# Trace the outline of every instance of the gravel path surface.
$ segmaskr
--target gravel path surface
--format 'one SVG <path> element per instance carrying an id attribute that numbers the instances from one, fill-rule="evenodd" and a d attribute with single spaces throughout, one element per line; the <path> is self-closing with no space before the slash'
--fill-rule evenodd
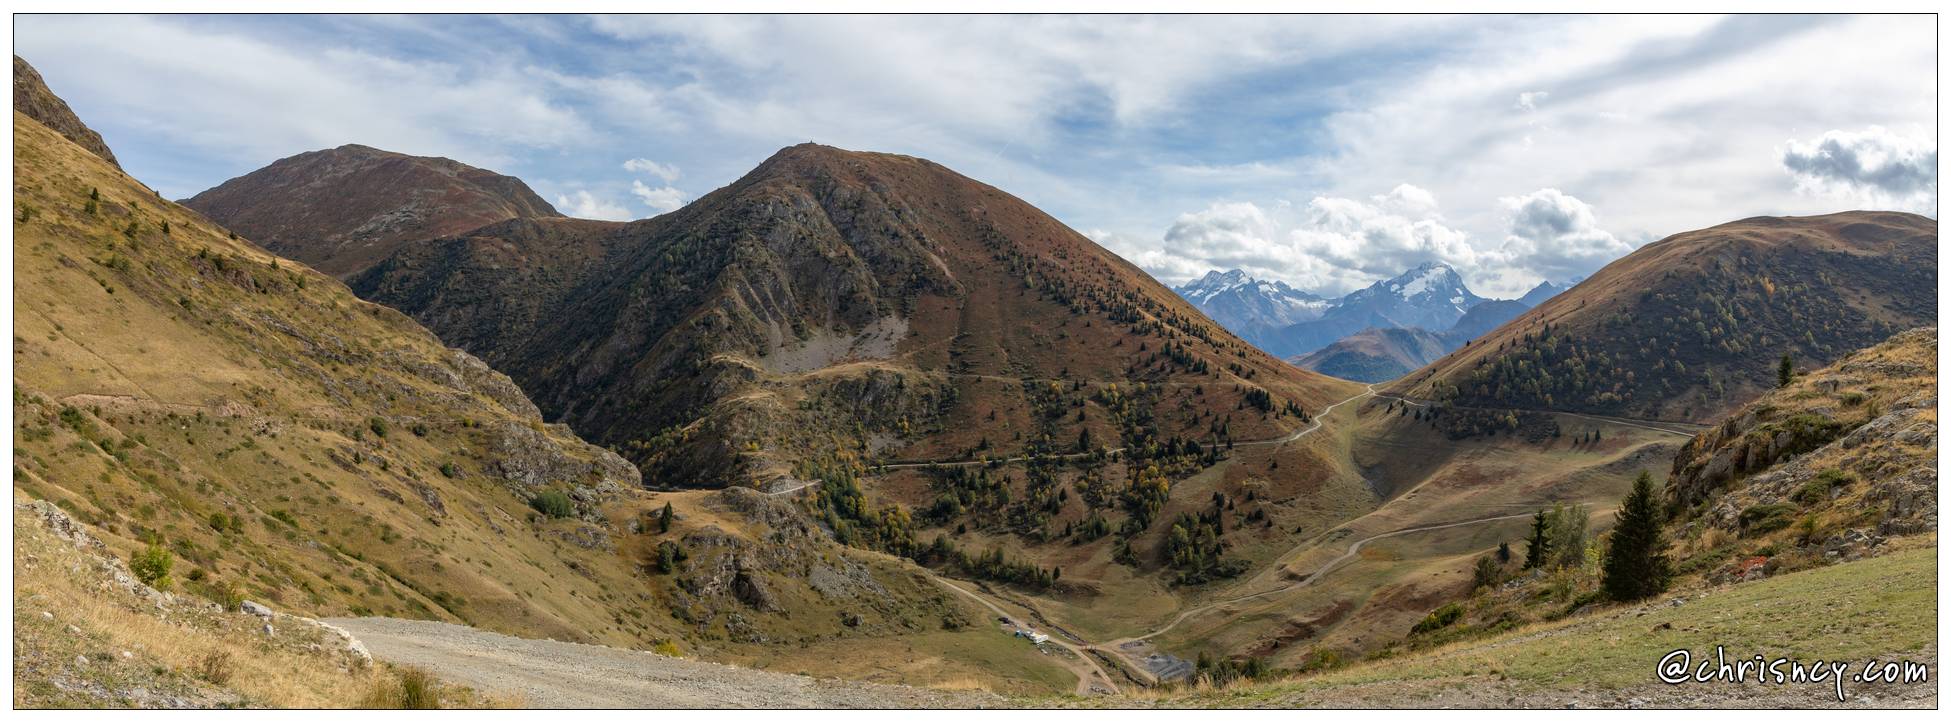
<path id="1" fill-rule="evenodd" d="M 340 618 L 327 621 L 354 634 L 374 656 L 386 662 L 423 668 L 443 679 L 482 691 L 518 695 L 530 708 L 967 708 L 1004 706 L 1003 698 L 985 693 L 936 690 L 813 678 L 662 656 L 647 652 L 573 643 L 517 638 L 448 623 L 380 618 Z"/>

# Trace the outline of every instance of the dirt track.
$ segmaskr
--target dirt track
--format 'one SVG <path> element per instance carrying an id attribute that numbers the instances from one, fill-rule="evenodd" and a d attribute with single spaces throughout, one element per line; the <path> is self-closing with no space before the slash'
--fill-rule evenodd
<path id="1" fill-rule="evenodd" d="M 390 663 L 424 668 L 442 679 L 487 692 L 519 696 L 523 705 L 532 708 L 970 708 L 1003 706 L 1003 698 L 980 692 L 955 692 L 824 679 L 748 669 L 602 646 L 518 638 L 447 623 L 379 618 L 341 618 L 328 621 L 357 636 L 375 657 Z"/>

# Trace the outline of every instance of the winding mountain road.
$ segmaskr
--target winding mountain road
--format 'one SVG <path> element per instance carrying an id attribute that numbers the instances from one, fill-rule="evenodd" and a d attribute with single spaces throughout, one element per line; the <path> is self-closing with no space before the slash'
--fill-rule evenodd
<path id="1" fill-rule="evenodd" d="M 1082 662 L 1077 664 L 1064 663 L 1079 678 L 1075 693 L 1080 696 L 1090 696 L 1100 684 L 1114 694 L 1121 692 L 1110 673 L 1097 663 L 1085 649 L 1070 643 L 1057 636 L 1051 636 L 1048 641 L 1065 649 L 1077 656 Z M 980 604 L 1007 620 L 1009 624 L 1020 629 L 1033 629 L 981 594 L 968 590 L 930 572 L 930 576 L 935 582 Z"/>

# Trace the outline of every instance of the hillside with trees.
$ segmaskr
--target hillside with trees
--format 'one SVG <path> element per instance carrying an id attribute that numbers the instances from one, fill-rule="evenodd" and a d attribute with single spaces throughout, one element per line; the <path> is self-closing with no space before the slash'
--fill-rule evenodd
<path id="1" fill-rule="evenodd" d="M 1572 411 L 1635 418 L 1700 422 L 1715 419 L 1775 385 L 1778 360 L 1786 354 L 1800 367 L 1819 367 L 1903 329 L 1934 322 L 1936 301 L 1936 223 L 1926 217 L 1894 212 L 1849 212 L 1807 218 L 1753 218 L 1669 237 L 1615 261 L 1584 282 L 1391 386 L 1391 392 L 1457 408 Z"/>

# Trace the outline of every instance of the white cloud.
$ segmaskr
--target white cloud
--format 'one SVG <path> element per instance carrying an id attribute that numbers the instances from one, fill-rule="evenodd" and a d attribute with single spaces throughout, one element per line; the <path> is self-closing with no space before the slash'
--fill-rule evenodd
<path id="1" fill-rule="evenodd" d="M 628 171 L 646 174 L 657 178 L 668 184 L 675 182 L 680 177 L 680 170 L 676 165 L 664 164 L 646 158 L 634 158 L 623 162 L 622 167 Z"/>
<path id="2" fill-rule="evenodd" d="M 1936 215 L 1937 149 L 1928 135 L 1899 135 L 1877 125 L 1858 131 L 1831 130 L 1808 142 L 1792 141 L 1781 155 L 1781 164 L 1795 180 L 1798 190 L 1839 198 L 1877 208 L 1907 210 Z"/>
<path id="3" fill-rule="evenodd" d="M 1546 91 L 1527 91 L 1519 93 L 1514 105 L 1515 109 L 1528 112 L 1537 110 L 1538 103 L 1546 99 L 1550 93 Z"/>
<path id="4" fill-rule="evenodd" d="M 632 220 L 633 215 L 623 206 L 595 196 L 586 189 L 579 189 L 565 195 L 557 195 L 555 203 L 556 207 L 566 215 L 579 218 L 618 221 Z"/>
<path id="5" fill-rule="evenodd" d="M 503 165 L 519 149 L 561 147 L 592 132 L 577 111 L 550 98 L 525 68 L 510 62 L 460 63 L 391 57 L 341 44 L 310 48 L 241 30 L 226 31 L 178 17 L 123 15 L 38 15 L 20 27 L 17 50 L 43 68 L 83 70 L 62 75 L 60 92 L 83 97 L 140 129 L 191 147 L 171 149 L 176 153 L 196 151 L 258 164 L 302 151 L 358 143 L 411 154 L 455 157 L 477 165 Z"/>
<path id="6" fill-rule="evenodd" d="M 1281 203 L 1266 208 L 1250 202 L 1223 202 L 1179 216 L 1155 249 L 1100 229 L 1088 234 L 1167 282 L 1176 285 L 1215 269 L 1243 269 L 1255 277 L 1283 280 L 1299 288 L 1335 296 L 1399 274 L 1424 262 L 1439 261 L 1457 269 L 1476 292 L 1495 297 L 1515 297 L 1542 280 L 1561 281 L 1586 274 L 1633 249 L 1601 226 L 1592 207 L 1577 198 L 1549 188 L 1498 200 L 1507 213 L 1506 235 L 1475 237 L 1447 222 L 1433 193 L 1411 184 L 1399 184 L 1389 192 L 1364 199 L 1319 196 L 1297 209 Z"/>
<path id="7" fill-rule="evenodd" d="M 1557 281 L 1588 275 L 1605 264 L 1630 252 L 1634 247 L 1601 227 L 1591 206 L 1556 189 L 1544 188 L 1525 195 L 1498 199 L 1510 216 L 1508 236 L 1498 255 L 1496 266 L 1527 271 L 1547 280 Z"/>
<path id="8" fill-rule="evenodd" d="M 682 207 L 686 202 L 684 195 L 680 190 L 667 186 L 656 188 L 652 188 L 637 180 L 633 180 L 631 192 L 636 196 L 647 206 L 661 213 L 666 213 Z"/>
<path id="9" fill-rule="evenodd" d="M 1184 282 L 1209 270 L 1240 268 L 1259 278 L 1281 279 L 1300 288 L 1327 294 L 1340 294 L 1397 274 L 1424 261 L 1443 261 L 1461 269 L 1475 266 L 1479 256 L 1464 233 L 1444 224 L 1435 199 L 1427 190 L 1402 183 L 1389 192 L 1363 200 L 1317 196 L 1301 209 L 1279 203 L 1267 208 L 1248 202 L 1218 202 L 1203 210 L 1181 214 L 1165 235 L 1162 248 L 1136 250 L 1133 261 L 1171 283 Z"/>

